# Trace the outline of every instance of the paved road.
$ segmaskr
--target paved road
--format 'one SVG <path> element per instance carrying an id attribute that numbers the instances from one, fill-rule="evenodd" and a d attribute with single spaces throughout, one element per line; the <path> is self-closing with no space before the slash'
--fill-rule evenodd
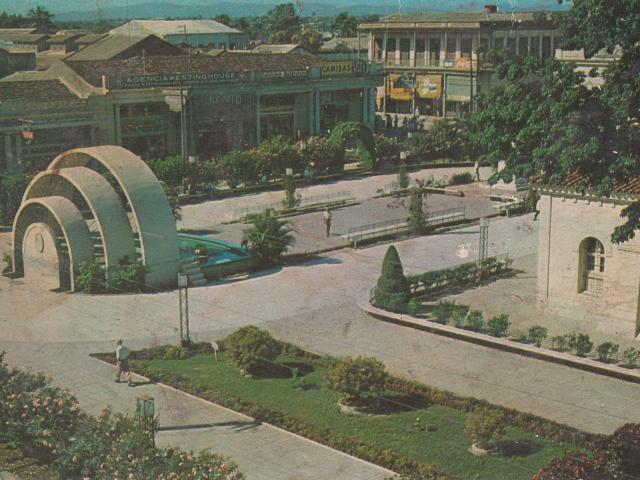
<path id="1" fill-rule="evenodd" d="M 319 352 L 334 354 L 370 354 L 380 358 L 393 372 L 464 395 L 472 395 L 595 432 L 610 432 L 627 421 L 640 421 L 639 386 L 557 365 L 542 362 L 384 323 L 362 315 L 355 306 L 376 281 L 386 245 L 358 251 L 347 249 L 322 256 L 307 263 L 268 272 L 240 281 L 223 281 L 211 286 L 193 289 L 190 295 L 192 327 L 196 338 L 204 340 L 219 338 L 242 325 L 259 324 L 269 329 L 279 337 Z M 98 347 L 93 342 L 99 341 L 105 347 L 118 337 L 127 338 L 133 346 L 152 345 L 176 340 L 177 297 L 171 292 L 144 295 L 92 296 L 57 294 L 46 292 L 35 297 L 25 285 L 0 278 L 0 305 L 5 305 L 0 322 L 0 346 L 10 352 L 9 359 L 17 364 L 41 366 L 63 385 L 71 386 L 83 395 L 98 395 L 104 403 L 117 398 L 102 381 L 103 375 L 87 375 L 86 380 L 76 383 L 87 367 L 86 353 Z M 412 239 L 396 243 L 407 272 L 417 272 L 466 261 L 476 256 L 477 226 L 442 235 Z M 529 216 L 510 219 L 492 219 L 490 230 L 490 252 L 519 257 L 535 253 L 538 229 Z M 64 368 L 54 365 L 58 358 L 65 358 Z M 460 252 L 468 252 L 469 258 L 459 258 Z M 233 457 L 242 465 L 242 458 Z"/>

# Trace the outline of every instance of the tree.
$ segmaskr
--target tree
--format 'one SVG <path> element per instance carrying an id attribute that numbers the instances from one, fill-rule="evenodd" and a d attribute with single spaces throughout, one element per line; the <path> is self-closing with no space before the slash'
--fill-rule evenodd
<path id="1" fill-rule="evenodd" d="M 295 14 L 295 9 L 293 3 L 287 3 L 278 5 L 271 9 L 266 16 L 266 22 L 268 26 L 269 42 L 278 44 L 285 43 L 292 43 L 292 38 L 294 34 L 300 30 L 300 17 Z"/>
<path id="2" fill-rule="evenodd" d="M 102 266 L 94 258 L 93 260 L 80 263 L 77 269 L 75 279 L 75 284 L 78 291 L 88 294 L 102 292 L 105 288 L 105 273 Z"/>
<path id="3" fill-rule="evenodd" d="M 329 138 L 333 144 L 344 152 L 346 146 L 346 142 L 351 139 L 355 139 L 360 153 L 360 164 L 366 169 L 373 169 L 377 167 L 376 154 L 376 145 L 373 133 L 368 126 L 358 122 L 339 122 L 334 126 Z"/>
<path id="4" fill-rule="evenodd" d="M 242 151 L 232 151 L 222 156 L 216 163 L 217 174 L 221 180 L 225 180 L 228 186 L 233 189 L 241 183 L 250 183 L 257 182 L 259 178 L 257 161 L 258 151 L 254 149 Z"/>
<path id="5" fill-rule="evenodd" d="M 22 174 L 17 174 L 13 175 L 6 175 L 0 176 L 0 224 L 6 225 L 11 223 L 20 206 L 24 192 L 32 177 Z"/>
<path id="6" fill-rule="evenodd" d="M 358 21 L 357 21 L 356 17 L 352 16 L 347 12 L 342 12 L 334 17 L 331 27 L 332 32 L 337 33 L 341 37 L 355 37 L 357 34 Z"/>
<path id="7" fill-rule="evenodd" d="M 145 289 L 145 281 L 147 270 L 142 262 L 131 260 L 126 255 L 110 273 L 108 284 L 109 289 L 117 293 L 128 292 L 139 292 Z"/>
<path id="8" fill-rule="evenodd" d="M 424 211 L 423 198 L 424 200 L 424 189 L 420 186 L 415 186 L 411 191 L 409 209 L 408 224 L 410 232 L 416 234 L 420 234 L 424 232 L 427 226 L 427 220 Z"/>
<path id="9" fill-rule="evenodd" d="M 243 231 L 243 241 L 247 243 L 249 251 L 255 256 L 261 265 L 271 265 L 277 263 L 280 257 L 289 247 L 295 243 L 295 239 L 290 233 L 292 230 L 287 222 L 280 219 L 271 208 L 262 213 L 252 214 L 247 217 L 253 226 Z"/>
<path id="10" fill-rule="evenodd" d="M 300 198 L 296 194 L 297 184 L 295 179 L 292 175 L 287 175 L 284 180 L 285 192 L 285 197 L 283 203 L 284 208 L 288 209 L 292 209 L 296 207 L 300 202 Z"/>
<path id="11" fill-rule="evenodd" d="M 497 411 L 484 408 L 478 408 L 471 413 L 466 420 L 464 430 L 466 435 L 481 448 L 486 448 L 490 447 L 492 442 L 500 435 L 504 434 L 505 430 L 505 419 L 503 415 Z"/>
<path id="12" fill-rule="evenodd" d="M 268 178 L 281 178 L 285 173 L 287 168 L 291 168 L 296 173 L 301 172 L 304 168 L 304 160 L 300 155 L 298 150 L 288 141 L 282 135 L 278 135 L 262 142 L 257 150 L 257 155 L 255 160 L 256 164 L 257 173 L 259 177 L 265 176 Z"/>
<path id="13" fill-rule="evenodd" d="M 382 363 L 375 358 L 365 357 L 356 357 L 358 358 L 347 357 L 342 360 L 331 369 L 327 376 L 327 386 L 340 394 L 342 402 L 347 405 L 366 405 L 372 402 L 378 402 L 380 397 L 384 394 L 385 386 L 388 376 Z"/>
<path id="14" fill-rule="evenodd" d="M 300 46 L 313 53 L 319 52 L 321 47 L 323 43 L 322 35 L 316 30 L 307 28 L 301 31 L 295 33 L 292 37 L 292 42 Z"/>
<path id="15" fill-rule="evenodd" d="M 299 142 L 295 146 L 299 153 L 300 157 L 318 173 L 332 173 L 342 171 L 344 167 L 344 151 L 338 146 L 325 137 L 313 136 Z"/>
<path id="16" fill-rule="evenodd" d="M 230 26 L 232 21 L 231 20 L 230 16 L 225 14 L 220 14 L 213 17 L 213 20 L 227 26 Z"/>
<path id="17" fill-rule="evenodd" d="M 32 8 L 28 11 L 27 18 L 33 26 L 46 33 L 52 32 L 55 28 L 53 21 L 54 15 L 49 12 L 46 8 L 38 5 L 34 8 Z"/>
<path id="18" fill-rule="evenodd" d="M 410 286 L 408 281 L 403 272 L 403 268 L 396 248 L 392 245 L 388 249 L 383 260 L 381 275 L 378 280 L 375 290 L 375 302 L 378 307 L 394 312 L 405 312 L 410 298 Z"/>
<path id="19" fill-rule="evenodd" d="M 541 326 L 531 326 L 528 331 L 528 339 L 538 347 L 541 347 L 543 341 L 547 336 L 548 332 L 547 329 Z"/>
<path id="20" fill-rule="evenodd" d="M 253 326 L 245 326 L 223 339 L 222 344 L 223 348 L 227 351 L 230 361 L 238 368 L 247 372 L 254 372 L 259 367 L 274 360 L 280 353 L 282 349 L 282 345 L 272 337 L 270 333 Z"/>

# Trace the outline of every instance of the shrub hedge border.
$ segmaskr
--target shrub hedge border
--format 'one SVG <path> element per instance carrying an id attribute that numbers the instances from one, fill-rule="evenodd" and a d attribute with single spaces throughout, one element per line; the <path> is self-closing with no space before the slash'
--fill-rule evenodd
<path id="1" fill-rule="evenodd" d="M 333 431 L 316 427 L 310 424 L 290 417 L 286 414 L 231 395 L 226 395 L 212 388 L 205 388 L 187 380 L 180 374 L 169 374 L 157 368 L 139 365 L 137 373 L 171 387 L 246 415 L 263 422 L 299 435 L 358 458 L 397 472 L 408 471 L 429 472 L 434 480 L 454 480 L 458 478 L 433 465 L 421 464 L 390 450 L 380 448 L 346 435 L 336 435 Z M 468 397 L 464 397 L 395 376 L 390 375 L 387 385 L 389 390 L 426 399 L 430 402 L 467 413 L 479 408 L 484 408 L 503 415 L 510 427 L 517 428 L 561 442 L 574 443 L 580 447 L 590 449 L 595 442 L 602 440 L 607 436 L 590 433 L 528 413 L 521 412 L 515 409 L 492 404 L 484 400 Z M 322 356 L 302 349 L 286 342 L 281 342 L 284 353 L 328 369 L 339 360 L 330 356 Z M 164 346 L 130 353 L 132 360 L 143 359 L 163 358 Z M 97 353 L 90 356 L 111 364 L 116 363 L 113 354 Z M 209 344 L 195 344 L 191 354 L 206 353 L 212 349 Z"/>

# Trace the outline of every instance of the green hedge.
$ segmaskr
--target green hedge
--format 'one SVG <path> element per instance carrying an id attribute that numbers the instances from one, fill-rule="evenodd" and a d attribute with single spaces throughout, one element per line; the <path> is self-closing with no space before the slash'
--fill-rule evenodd
<path id="1" fill-rule="evenodd" d="M 420 274 L 407 276 L 410 286 L 412 294 L 422 292 L 427 293 L 447 287 L 462 286 L 471 284 L 477 281 L 480 270 L 486 279 L 489 276 L 503 273 L 510 270 L 512 261 L 510 259 L 500 260 L 495 257 L 490 257 L 481 262 L 480 269 L 475 261 L 444 269 L 431 271 Z"/>

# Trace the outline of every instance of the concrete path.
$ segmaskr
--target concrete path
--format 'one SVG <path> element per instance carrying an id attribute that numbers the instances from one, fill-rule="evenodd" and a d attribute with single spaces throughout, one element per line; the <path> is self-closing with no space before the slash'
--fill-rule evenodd
<path id="1" fill-rule="evenodd" d="M 212 228 L 221 223 L 234 220 L 234 209 L 264 204 L 281 203 L 284 197 L 283 191 L 273 191 L 209 201 L 182 207 L 183 219 L 178 225 L 182 229 Z M 397 173 L 358 177 L 298 188 L 298 192 L 303 198 L 313 196 L 332 194 L 337 192 L 348 191 L 352 197 L 358 200 L 370 199 L 376 195 L 378 191 L 397 181 Z M 432 177 L 436 180 L 444 181 L 454 174 L 467 171 L 472 173 L 473 167 L 445 167 L 443 168 L 430 168 L 409 173 L 412 182 L 418 179 L 426 180 Z M 488 167 L 481 167 L 480 171 L 483 181 L 490 176 L 492 170 Z"/>
<path id="2" fill-rule="evenodd" d="M 356 251 L 348 249 L 321 256 L 306 263 L 266 272 L 241 281 L 228 280 L 206 287 L 192 289 L 190 293 L 191 326 L 197 340 L 210 340 L 220 338 L 242 325 L 257 324 L 267 328 L 280 338 L 318 352 L 338 355 L 362 353 L 378 357 L 395 373 L 464 395 L 471 395 L 595 432 L 609 433 L 626 422 L 640 422 L 640 386 L 622 381 L 543 362 L 381 322 L 362 315 L 355 305 L 375 284 L 387 245 Z M 78 389 L 89 405 L 93 394 L 105 404 L 116 401 L 115 384 L 111 384 L 108 372 L 94 372 L 85 353 L 106 348 L 122 336 L 134 347 L 160 344 L 177 339 L 177 294 L 173 292 L 143 295 L 89 296 L 44 292 L 34 295 L 27 284 L 0 278 L 0 304 L 6 306 L 0 313 L 0 347 L 9 350 L 12 364 L 40 368 L 57 377 L 60 385 Z M 472 260 L 477 256 L 478 227 L 470 227 L 447 234 L 417 238 L 396 243 L 406 272 L 414 273 Z M 516 258 L 535 254 L 537 243 L 537 225 L 530 216 L 493 219 L 490 226 L 490 254 L 507 253 Z M 86 392 L 74 379 L 89 367 Z M 217 441 L 212 437 L 212 444 L 217 450 Z M 65 365 L 54 364 L 64 358 Z M 242 457 L 233 458 L 242 465 Z"/>
<path id="3" fill-rule="evenodd" d="M 83 409 L 90 414 L 96 415 L 106 408 L 134 414 L 137 396 L 148 395 L 154 398 L 161 428 L 170 430 L 158 432 L 157 440 L 158 446 L 175 446 L 196 451 L 208 449 L 221 454 L 236 462 L 249 480 L 302 480 L 326 480 L 339 478 L 361 480 L 383 479 L 389 476 L 390 472 L 298 436 L 259 422 L 238 413 L 160 385 L 142 384 L 142 378 L 134 376 L 137 387 L 114 383 L 115 368 L 88 357 L 90 352 L 111 350 L 112 344 L 101 342 L 80 342 L 42 343 L 0 343 L 0 348 L 8 351 L 8 361 L 13 365 L 27 365 L 34 371 L 46 372 L 55 385 L 64 386 L 76 394 Z"/>

